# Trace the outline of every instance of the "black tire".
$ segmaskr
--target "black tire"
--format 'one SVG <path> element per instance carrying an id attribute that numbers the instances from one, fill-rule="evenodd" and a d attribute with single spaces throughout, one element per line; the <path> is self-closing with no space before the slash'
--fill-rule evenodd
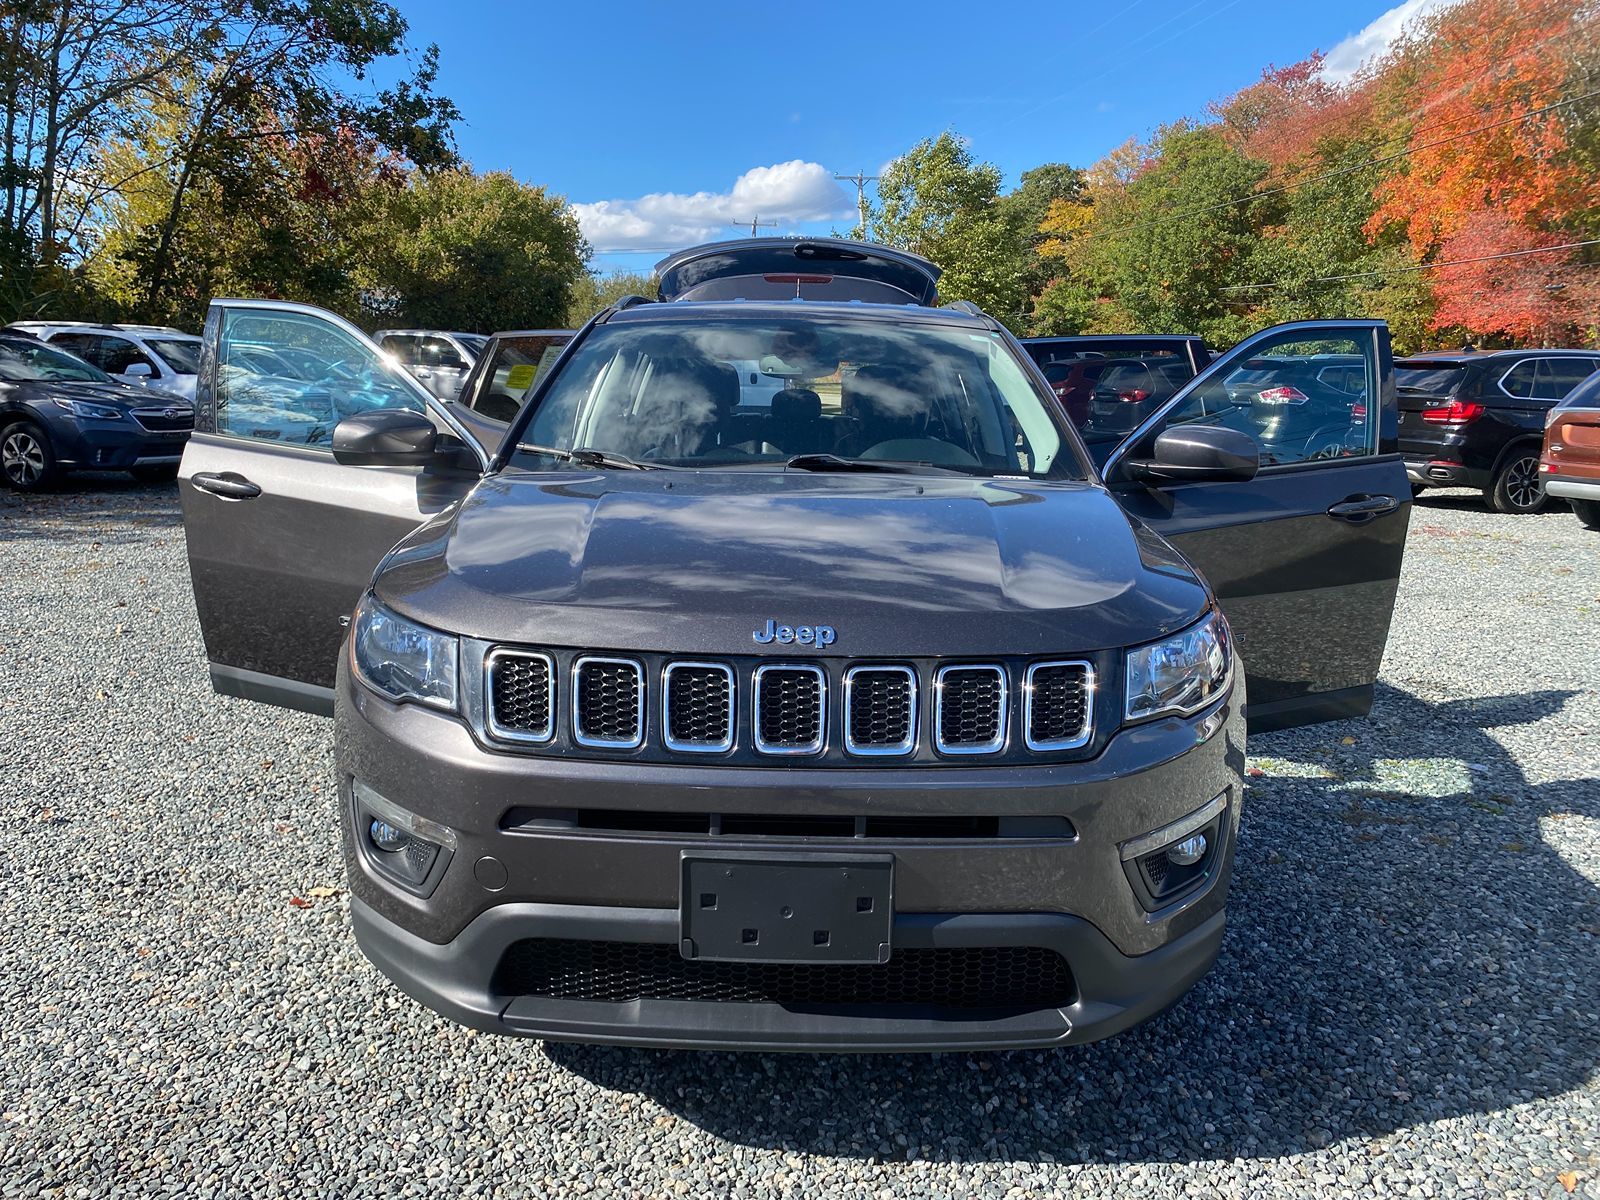
<path id="1" fill-rule="evenodd" d="M 179 469 L 178 464 L 161 464 L 131 468 L 130 473 L 135 480 L 144 483 L 160 483 L 171 482 L 177 479 Z"/>
<path id="2" fill-rule="evenodd" d="M 1600 501 L 1573 498 L 1569 498 L 1568 502 L 1581 524 L 1589 529 L 1600 531 Z"/>
<path id="3" fill-rule="evenodd" d="M 40 426 L 30 421 L 16 421 L 0 429 L 0 481 L 15 491 L 29 493 L 45 491 L 54 485 L 61 471 L 48 435 Z"/>
<path id="4" fill-rule="evenodd" d="M 1542 510 L 1548 501 L 1539 469 L 1540 447 L 1530 444 L 1513 448 L 1502 463 L 1490 488 L 1486 494 L 1491 507 L 1498 512 L 1513 515 L 1533 514 Z"/>

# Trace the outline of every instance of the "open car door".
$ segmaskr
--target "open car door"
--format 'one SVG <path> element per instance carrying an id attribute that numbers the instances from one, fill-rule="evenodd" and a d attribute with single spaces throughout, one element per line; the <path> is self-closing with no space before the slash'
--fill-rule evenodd
<path id="1" fill-rule="evenodd" d="M 195 430 L 182 459 L 179 484 L 194 595 L 216 691 L 320 713 L 331 713 L 337 657 L 348 619 L 383 555 L 422 521 L 460 499 L 480 479 L 487 455 L 443 404 L 356 328 L 333 314 L 308 306 L 267 301 L 219 300 L 208 311 L 197 390 Z M 293 375 L 264 373 L 262 355 L 242 353 L 246 346 L 291 349 L 295 360 L 316 364 Z M 410 449 L 396 449 L 395 438 L 411 438 Z"/>
<path id="2" fill-rule="evenodd" d="M 1411 495 L 1398 445 L 1397 405 L 1388 328 L 1380 321 L 1301 321 L 1263 330 L 1215 360 L 1109 452 L 1102 476 L 1130 514 L 1165 536 L 1209 579 L 1232 626 L 1247 673 L 1247 712 L 1253 730 L 1280 728 L 1366 713 L 1370 708 L 1398 587 Z M 1260 452 L 1260 468 L 1253 478 L 1204 482 L 1160 477 L 1149 470 L 1161 434 L 1198 425 L 1216 425 L 1250 435 Z M 1339 366 L 1340 387 L 1326 386 L 1327 364 Z"/>

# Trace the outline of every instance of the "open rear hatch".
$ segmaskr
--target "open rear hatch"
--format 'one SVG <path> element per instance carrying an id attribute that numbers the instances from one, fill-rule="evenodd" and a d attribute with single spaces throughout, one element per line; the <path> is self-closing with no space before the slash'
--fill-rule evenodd
<path id="1" fill-rule="evenodd" d="M 835 239 L 756 237 L 699 246 L 675 253 L 655 264 L 661 300 L 777 300 L 794 299 L 935 305 L 940 267 L 917 255 L 875 244 Z"/>

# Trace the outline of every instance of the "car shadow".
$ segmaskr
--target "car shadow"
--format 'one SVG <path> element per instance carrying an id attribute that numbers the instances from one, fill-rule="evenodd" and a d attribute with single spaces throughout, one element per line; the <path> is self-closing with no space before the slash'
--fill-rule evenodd
<path id="1" fill-rule="evenodd" d="M 1491 731 L 1553 715 L 1576 693 L 1555 690 L 1436 704 L 1382 685 L 1371 718 L 1252 738 L 1252 771 L 1224 948 L 1216 969 L 1179 1005 L 1143 1026 L 1102 1043 L 1060 1050 L 924 1056 L 819 1056 L 670 1052 L 546 1044 L 548 1059 L 607 1089 L 643 1095 L 718 1137 L 747 1146 L 864 1157 L 1055 1162 L 1166 1161 L 1285 1155 L 1446 1118 L 1495 1110 L 1582 1086 L 1600 1064 L 1600 890 L 1555 849 L 1563 820 L 1600 817 L 1592 779 L 1531 784 Z"/>
<path id="2" fill-rule="evenodd" d="M 182 530 L 182 521 L 176 482 L 144 483 L 122 473 L 76 472 L 63 476 L 52 490 L 41 493 L 20 493 L 0 486 L 0 541 L 44 540 L 85 545 L 121 543 L 147 539 L 152 529 Z"/>

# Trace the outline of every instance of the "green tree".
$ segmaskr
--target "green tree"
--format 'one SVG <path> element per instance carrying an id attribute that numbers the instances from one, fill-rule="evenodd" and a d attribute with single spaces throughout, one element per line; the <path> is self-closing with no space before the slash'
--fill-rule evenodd
<path id="1" fill-rule="evenodd" d="M 378 205 L 365 275 L 365 314 L 375 325 L 391 323 L 484 332 L 523 328 L 558 327 L 567 319 L 574 285 L 582 278 L 589 251 L 566 200 L 500 172 L 478 175 L 464 169 L 414 174 L 406 186 L 383 195 Z"/>
<path id="2" fill-rule="evenodd" d="M 1001 172 L 991 163 L 975 163 L 966 142 L 948 131 L 933 139 L 925 139 L 885 168 L 878 184 L 879 206 L 869 214 L 869 239 L 927 256 L 943 269 L 939 292 L 946 301 L 968 300 L 1015 328 L 1020 328 L 1027 296 L 1025 280 L 1026 250 L 1013 220 L 1000 201 Z"/>
<path id="3" fill-rule="evenodd" d="M 625 296 L 632 294 L 653 298 L 657 295 L 658 281 L 654 275 L 636 272 L 617 271 L 603 275 L 586 272 L 574 282 L 568 307 L 566 323 L 569 328 L 578 328 L 596 313 Z"/>

